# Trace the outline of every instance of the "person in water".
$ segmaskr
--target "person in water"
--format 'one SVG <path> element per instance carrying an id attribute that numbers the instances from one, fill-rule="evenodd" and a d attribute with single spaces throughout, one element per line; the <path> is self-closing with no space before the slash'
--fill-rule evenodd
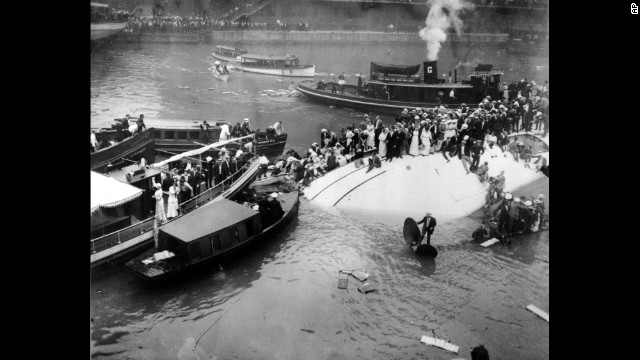
<path id="1" fill-rule="evenodd" d="M 427 245 L 430 245 L 430 237 L 433 232 L 436 225 L 436 219 L 428 212 L 427 212 L 423 219 L 419 222 L 417 222 L 418 226 L 420 224 L 424 224 L 422 228 L 422 230 L 420 238 L 417 243 L 417 245 L 420 245 L 425 236 L 426 233 L 427 237 Z"/>

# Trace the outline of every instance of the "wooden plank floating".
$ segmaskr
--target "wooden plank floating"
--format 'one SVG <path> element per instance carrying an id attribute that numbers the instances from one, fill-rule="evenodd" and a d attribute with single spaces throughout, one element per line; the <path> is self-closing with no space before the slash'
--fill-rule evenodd
<path id="1" fill-rule="evenodd" d="M 528 310 L 534 313 L 543 319 L 547 322 L 549 322 L 549 314 L 540 309 L 535 306 L 530 304 L 526 307 L 527 309 Z"/>
<path id="2" fill-rule="evenodd" d="M 496 243 L 500 241 L 499 240 L 495 238 L 491 238 L 493 239 L 490 239 L 485 242 L 480 244 L 481 246 L 486 247 L 487 247 Z"/>
<path id="3" fill-rule="evenodd" d="M 340 271 L 339 270 L 339 275 L 338 288 L 341 289 L 346 289 L 348 285 L 348 275 L 346 272 Z"/>
<path id="4" fill-rule="evenodd" d="M 423 335 L 420 342 L 430 345 L 441 348 L 443 349 L 457 354 L 459 350 L 459 346 L 452 344 L 448 342 L 443 339 L 438 339 L 430 337 Z"/>

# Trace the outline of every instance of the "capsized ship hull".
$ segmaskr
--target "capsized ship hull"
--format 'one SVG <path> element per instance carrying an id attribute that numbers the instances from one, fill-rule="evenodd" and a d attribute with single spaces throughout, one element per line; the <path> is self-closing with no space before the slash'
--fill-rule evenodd
<path id="1" fill-rule="evenodd" d="M 425 157 L 404 155 L 402 159 L 395 159 L 391 162 L 382 161 L 382 166 L 367 173 L 368 166 L 358 169 L 351 163 L 337 169 L 316 180 L 304 190 L 305 197 L 313 203 L 324 208 L 336 208 L 349 215 L 365 219 L 383 219 L 392 223 L 402 223 L 406 217 L 421 218 L 428 211 L 441 222 L 469 216 L 485 205 L 488 184 L 479 182 L 477 174 L 471 173 L 467 174 L 460 160 L 456 156 L 448 164 L 440 152 Z M 548 196 L 549 178 L 540 172 L 536 173 L 535 166 L 530 169 L 524 168 L 524 160 L 516 162 L 508 152 L 504 157 L 501 151 L 497 150 L 497 159 L 486 153 L 481 157 L 481 162 L 489 161 L 489 176 L 497 176 L 503 169 L 505 173 L 505 191 L 512 192 L 514 196 L 544 194 Z"/>

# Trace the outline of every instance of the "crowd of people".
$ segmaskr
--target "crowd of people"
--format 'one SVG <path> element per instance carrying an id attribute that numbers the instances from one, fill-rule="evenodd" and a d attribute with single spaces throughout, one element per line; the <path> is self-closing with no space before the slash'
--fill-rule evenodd
<path id="1" fill-rule="evenodd" d="M 487 203 L 484 208 L 484 213 L 485 217 L 481 226 L 472 233 L 472 237 L 474 241 L 481 242 L 491 238 L 496 238 L 506 243 L 510 243 L 509 237 L 520 234 L 534 232 L 548 228 L 548 218 L 545 212 L 545 197 L 542 193 L 536 196 L 525 196 L 515 197 L 510 193 L 499 190 L 495 192 L 490 189 L 489 193 L 494 195 L 488 195 Z"/>
<path id="2" fill-rule="evenodd" d="M 309 30 L 309 24 L 305 22 L 289 23 L 278 20 L 274 22 L 229 21 L 220 18 L 214 19 L 208 19 L 202 16 L 164 16 L 162 17 L 133 17 L 124 32 L 132 34 L 151 33 L 192 33 L 203 30 L 214 31 L 245 29 L 246 30 L 285 31 L 297 30 L 298 31 L 305 31 Z"/>
<path id="3" fill-rule="evenodd" d="M 161 173 L 161 182 L 154 185 L 157 190 L 154 195 L 156 200 L 156 215 L 161 222 L 179 216 L 180 212 L 185 210 L 180 208 L 179 204 L 183 204 L 187 201 L 222 183 L 231 184 L 240 177 L 241 171 L 253 155 L 246 150 L 239 149 L 234 152 L 222 147 L 218 154 L 218 160 L 209 155 L 201 164 L 194 165 L 191 160 L 184 158 L 178 161 L 169 163 L 169 170 Z M 199 162 L 194 159 L 194 163 Z"/>
<path id="4" fill-rule="evenodd" d="M 129 137 L 137 135 L 143 132 L 146 128 L 144 121 L 144 116 L 142 113 L 139 118 L 134 118 L 127 114 L 126 116 L 115 120 L 111 127 L 115 132 L 115 136 L 111 138 L 103 137 L 100 133 L 96 134 L 94 130 L 91 131 L 90 140 L 90 149 L 92 153 L 99 150 L 113 145 Z"/>

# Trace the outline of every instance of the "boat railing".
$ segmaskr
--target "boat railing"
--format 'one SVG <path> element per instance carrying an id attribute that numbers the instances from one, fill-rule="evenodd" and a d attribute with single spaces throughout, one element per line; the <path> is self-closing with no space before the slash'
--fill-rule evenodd
<path id="1" fill-rule="evenodd" d="M 91 253 L 94 254 L 133 239 L 150 231 L 153 231 L 154 216 L 149 218 L 135 224 L 106 235 L 91 240 Z M 176 217 L 168 220 L 163 225 L 175 220 L 214 199 L 235 183 L 251 166 L 252 162 L 250 161 L 244 165 L 237 171 L 229 176 L 226 180 L 219 184 L 186 201 L 179 204 L 180 214 Z"/>

